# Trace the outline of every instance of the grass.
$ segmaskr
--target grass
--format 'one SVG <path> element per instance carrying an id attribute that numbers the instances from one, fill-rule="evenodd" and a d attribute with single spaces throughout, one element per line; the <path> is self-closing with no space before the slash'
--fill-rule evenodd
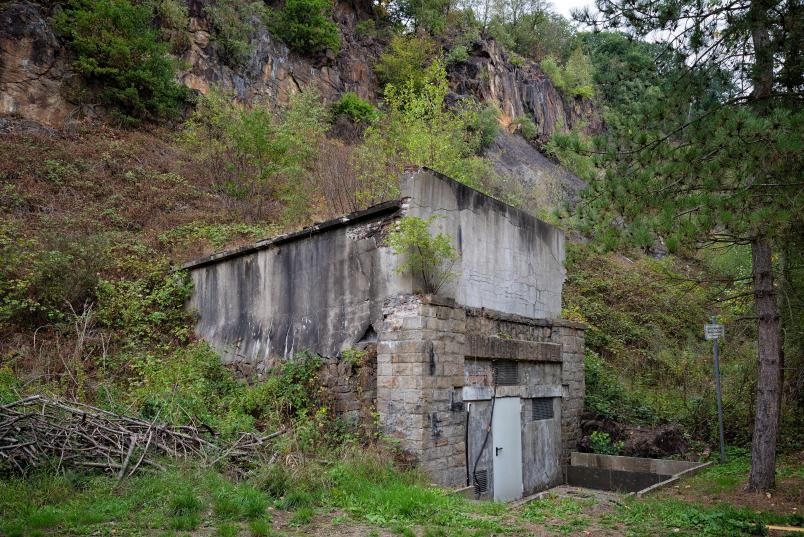
<path id="1" fill-rule="evenodd" d="M 544 498 L 528 503 L 523 510 L 521 516 L 526 520 L 542 524 L 546 527 L 556 531 L 561 534 L 579 534 L 589 526 L 591 519 L 584 511 L 595 504 L 595 499 L 589 499 L 559 498 L 549 494 Z"/>
<path id="2" fill-rule="evenodd" d="M 606 503 L 592 498 L 549 495 L 515 510 L 505 504 L 471 501 L 442 489 L 429 486 L 418 472 L 397 470 L 383 455 L 369 450 L 358 453 L 347 451 L 329 463 L 310 461 L 296 468 L 263 469 L 236 483 L 215 469 L 187 465 L 156 475 L 141 474 L 118 484 L 113 476 L 75 474 L 55 475 L 45 472 L 0 481 L 0 535 L 6 537 L 108 534 L 110 527 L 119 535 L 180 535 L 209 527 L 212 535 L 282 536 L 281 530 L 296 535 L 346 532 L 351 528 L 369 535 L 488 537 L 495 535 L 531 535 L 535 530 L 550 535 L 577 535 L 602 530 L 633 537 L 664 535 L 712 536 L 762 535 L 768 523 L 804 525 L 804 517 L 786 511 L 740 504 L 741 485 L 748 471 L 746 455 L 732 449 L 729 464 L 711 466 L 696 476 L 682 481 L 682 486 L 648 498 L 617 497 Z M 786 459 L 779 466 L 780 479 L 802 479 L 801 465 Z M 700 487 L 712 487 L 732 502 L 704 500 Z M 285 484 L 273 489 L 277 477 Z M 315 516 L 331 512 L 329 519 Z"/>
<path id="3" fill-rule="evenodd" d="M 661 498 L 650 498 L 646 499 L 627 499 L 621 508 L 611 517 L 612 521 L 623 525 L 626 529 L 626 535 L 637 537 L 652 537 L 656 535 L 666 535 L 715 536 L 764 535 L 764 523 L 774 517 L 760 516 L 749 509 L 736 507 L 724 504 L 712 507 L 705 507 L 684 501 Z"/>

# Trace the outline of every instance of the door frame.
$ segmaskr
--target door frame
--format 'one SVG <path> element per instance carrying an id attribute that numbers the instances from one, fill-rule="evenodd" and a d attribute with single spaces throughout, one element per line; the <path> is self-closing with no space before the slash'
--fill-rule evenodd
<path id="1" fill-rule="evenodd" d="M 492 445 L 490 445 L 493 470 L 493 500 L 498 501 L 505 501 L 518 499 L 522 497 L 524 491 L 522 445 L 522 412 L 521 397 L 498 397 L 494 402 L 495 406 L 491 426 Z"/>

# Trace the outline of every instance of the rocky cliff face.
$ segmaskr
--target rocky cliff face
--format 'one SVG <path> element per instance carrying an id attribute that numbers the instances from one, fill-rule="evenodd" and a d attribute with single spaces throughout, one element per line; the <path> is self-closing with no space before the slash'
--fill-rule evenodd
<path id="1" fill-rule="evenodd" d="M 64 82 L 70 77 L 66 54 L 38 6 L 26 2 L 0 5 L 0 113 L 13 114 L 51 126 L 60 125 L 76 107 L 63 97 Z"/>
<path id="2" fill-rule="evenodd" d="M 503 123 L 508 123 L 522 116 L 530 117 L 536 124 L 544 141 L 557 131 L 563 131 L 580 124 L 589 132 L 598 132 L 602 125 L 601 118 L 592 101 L 566 97 L 561 94 L 535 62 L 526 59 L 521 67 L 511 64 L 507 52 L 492 39 L 487 39 L 474 46 L 468 61 L 451 66 L 448 71 L 452 89 L 458 94 L 475 96 L 478 100 L 496 102 L 501 110 Z"/>
<path id="3" fill-rule="evenodd" d="M 371 17 L 371 4 L 365 0 L 341 0 L 336 2 L 335 19 L 342 31 L 342 47 L 340 53 L 313 58 L 297 55 L 269 33 L 261 21 L 255 19 L 249 59 L 240 67 L 228 66 L 219 56 L 204 9 L 204 0 L 187 0 L 190 17 L 188 24 L 189 44 L 181 55 L 188 69 L 178 75 L 186 86 L 205 94 L 214 85 L 233 91 L 245 103 L 261 98 L 279 104 L 286 102 L 290 95 L 309 85 L 318 88 L 325 100 L 330 101 L 347 91 L 352 91 L 365 98 L 376 101 L 378 86 L 373 68 L 384 45 L 369 37 L 357 35 L 354 29 L 356 22 Z M 69 53 L 61 44 L 49 24 L 50 9 L 25 0 L 8 2 L 0 6 L 0 113 L 13 114 L 56 127 L 78 115 L 94 115 L 103 111 L 87 103 L 80 103 L 71 97 L 76 80 L 69 67 Z M 449 76 L 453 92 L 462 95 L 471 95 L 479 99 L 496 101 L 508 122 L 522 115 L 531 116 L 545 137 L 583 121 L 592 131 L 600 125 L 591 103 L 563 97 L 533 62 L 515 68 L 509 61 L 506 52 L 491 39 L 476 45 L 468 61 L 450 67 Z"/>
<path id="4" fill-rule="evenodd" d="M 255 18 L 250 57 L 242 66 L 232 67 L 223 61 L 217 52 L 202 0 L 188 0 L 190 18 L 187 27 L 189 43 L 180 58 L 189 68 L 179 74 L 180 81 L 190 88 L 205 94 L 213 85 L 232 91 L 245 103 L 262 98 L 278 104 L 285 103 L 290 95 L 309 85 L 316 86 L 327 101 L 333 100 L 345 91 L 353 91 L 365 98 L 374 98 L 376 94 L 375 76 L 371 67 L 379 56 L 382 45 L 369 38 L 360 38 L 352 31 L 357 20 L 367 17 L 366 6 L 358 2 L 338 2 L 335 17 L 342 30 L 342 48 L 339 54 L 312 59 L 293 53 L 280 41 L 271 36 L 262 22 Z M 95 115 L 101 111 L 90 104 L 77 102 L 69 97 L 74 77 L 69 68 L 69 53 L 61 44 L 49 23 L 51 13 L 42 6 L 24 0 L 0 5 L 0 113 L 14 114 L 52 126 L 59 126 L 77 114 Z"/>

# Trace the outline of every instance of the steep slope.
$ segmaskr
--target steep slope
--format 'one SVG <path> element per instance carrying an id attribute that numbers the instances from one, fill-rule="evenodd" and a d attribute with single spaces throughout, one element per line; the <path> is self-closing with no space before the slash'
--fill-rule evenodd
<path id="1" fill-rule="evenodd" d="M 579 198 L 580 191 L 586 186 L 585 182 L 564 168 L 550 160 L 522 137 L 502 130 L 494 142 L 484 151 L 484 155 L 492 162 L 496 173 L 503 179 L 503 184 L 517 184 L 530 193 L 534 203 L 542 209 L 559 205 L 564 202 L 575 203 Z"/>

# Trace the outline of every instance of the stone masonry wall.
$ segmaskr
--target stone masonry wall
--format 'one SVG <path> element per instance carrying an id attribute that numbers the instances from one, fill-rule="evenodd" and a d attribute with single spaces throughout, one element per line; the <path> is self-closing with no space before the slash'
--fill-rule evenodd
<path id="1" fill-rule="evenodd" d="M 585 328 L 584 324 L 563 320 L 554 320 L 551 336 L 551 341 L 562 344 L 562 383 L 564 394 L 562 401 L 562 457 L 564 464 L 569 464 L 570 452 L 576 450 L 578 442 L 581 437 L 580 420 L 583 410 L 585 390 L 584 357 L 585 335 Z"/>
<path id="2" fill-rule="evenodd" d="M 464 356 L 466 325 L 465 310 L 448 301 L 434 297 L 409 296 L 390 300 L 384 308 L 383 328 L 379 335 L 377 354 L 377 407 L 383 432 L 399 440 L 408 453 L 415 457 L 434 483 L 444 486 L 459 486 L 465 484 L 466 474 L 465 465 L 464 412 L 462 393 L 464 381 Z"/>
<path id="3" fill-rule="evenodd" d="M 353 363 L 343 357 L 326 359 L 319 375 L 320 382 L 325 391 L 335 413 L 343 418 L 353 425 L 359 425 L 365 428 L 371 428 L 374 424 L 373 414 L 375 410 L 377 381 L 376 345 L 370 345 L 365 350 L 358 363 Z"/>

